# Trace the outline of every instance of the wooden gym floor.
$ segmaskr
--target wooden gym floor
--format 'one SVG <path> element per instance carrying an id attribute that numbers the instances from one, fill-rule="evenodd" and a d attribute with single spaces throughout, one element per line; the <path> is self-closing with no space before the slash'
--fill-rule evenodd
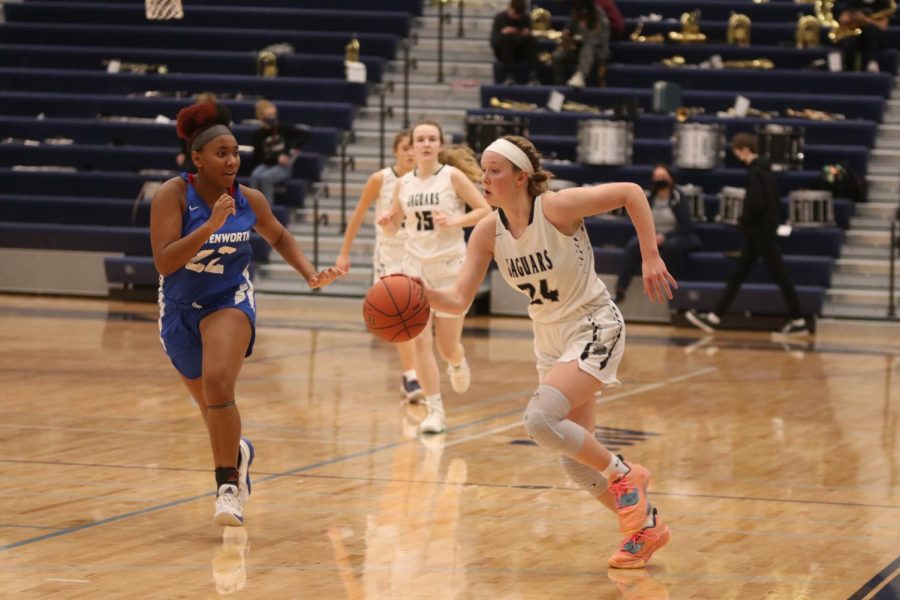
<path id="1" fill-rule="evenodd" d="M 224 530 L 211 522 L 214 485 L 208 441 L 200 418 L 158 344 L 155 305 L 0 295 L 0 598 L 261 598 L 658 599 L 900 599 L 900 325 L 824 322 L 814 342 L 781 345 L 765 334 L 724 332 L 705 339 L 693 330 L 631 324 L 621 376 L 624 386 L 599 398 L 598 434 L 608 445 L 653 471 L 651 498 L 673 530 L 673 540 L 644 571 L 608 571 L 606 561 L 620 541 L 614 516 L 566 481 L 553 456 L 528 442 L 519 415 L 536 383 L 528 322 L 524 319 L 470 317 L 464 339 L 473 372 L 473 386 L 464 396 L 445 391 L 449 433 L 420 440 L 414 430 L 423 409 L 401 404 L 395 351 L 364 332 L 358 302 L 260 297 L 257 347 L 237 382 L 244 432 L 257 445 L 253 494 L 246 511 L 246 528 Z"/>

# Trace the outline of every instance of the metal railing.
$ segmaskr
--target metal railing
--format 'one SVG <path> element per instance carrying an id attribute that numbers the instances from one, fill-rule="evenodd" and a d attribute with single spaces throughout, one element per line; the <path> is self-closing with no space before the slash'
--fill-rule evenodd
<path id="1" fill-rule="evenodd" d="M 403 52 L 403 127 L 407 129 L 410 125 L 409 110 L 409 96 L 410 74 L 410 69 L 417 66 L 416 60 L 411 60 L 410 55 L 410 44 L 417 39 L 414 37 L 409 41 L 405 40 L 401 41 L 401 45 Z"/>
<path id="2" fill-rule="evenodd" d="M 386 93 L 394 91 L 394 81 L 388 81 L 377 86 L 377 92 L 379 96 L 379 152 L 380 168 L 384 169 L 386 165 L 385 139 L 386 137 L 386 118 L 394 116 L 393 107 L 386 106 Z"/>
<path id="3" fill-rule="evenodd" d="M 458 5 L 458 20 L 457 37 L 461 38 L 465 37 L 464 18 L 464 0 L 459 0 Z"/>
<path id="4" fill-rule="evenodd" d="M 347 146 L 353 139 L 353 134 L 350 132 L 343 132 L 341 140 L 340 154 L 341 160 L 341 196 L 340 201 L 341 221 L 341 235 L 346 231 L 346 209 L 347 193 L 346 189 L 347 181 L 347 172 L 348 168 L 355 169 L 355 157 L 347 157 Z M 318 215 L 315 214 L 316 222 L 318 222 Z"/>
<path id="5" fill-rule="evenodd" d="M 444 24 L 450 20 L 449 15 L 445 15 L 444 8 L 449 1 L 450 0 L 437 0 L 438 6 L 438 20 L 437 61 L 437 83 L 444 83 L 443 56 L 444 28 Z"/>
<path id="6" fill-rule="evenodd" d="M 896 318 L 896 303 L 895 292 L 896 288 L 895 281 L 896 269 L 895 265 L 897 256 L 900 251 L 900 238 L 898 238 L 899 229 L 898 220 L 894 219 L 891 223 L 890 234 L 890 244 L 888 298 L 888 309 L 887 316 L 890 318 Z"/>

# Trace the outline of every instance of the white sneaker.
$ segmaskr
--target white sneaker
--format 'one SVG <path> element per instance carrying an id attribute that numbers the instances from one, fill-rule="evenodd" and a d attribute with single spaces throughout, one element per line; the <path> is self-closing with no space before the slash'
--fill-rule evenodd
<path id="1" fill-rule="evenodd" d="M 445 415 L 441 399 L 436 401 L 426 401 L 427 415 L 419 425 L 419 429 L 421 433 L 432 434 L 442 433 L 446 430 L 445 425 Z"/>
<path id="2" fill-rule="evenodd" d="M 580 71 L 576 71 L 572 76 L 567 82 L 567 85 L 571 87 L 580 88 L 584 87 L 586 82 L 584 76 Z"/>
<path id="3" fill-rule="evenodd" d="M 242 504 L 240 500 L 238 487 L 232 484 L 221 484 L 218 490 L 215 506 L 214 522 L 220 525 L 239 527 L 243 525 Z"/>
<path id="4" fill-rule="evenodd" d="M 239 498 L 242 506 L 246 505 L 246 503 L 251 493 L 251 481 L 249 469 L 253 462 L 255 455 L 255 450 L 253 445 L 248 439 L 241 437 L 240 442 L 238 460 L 238 466 L 239 478 L 238 482 Z"/>
<path id="5" fill-rule="evenodd" d="M 249 539 L 246 529 L 229 527 L 223 530 L 223 541 L 221 546 L 214 555 L 212 562 L 213 579 L 218 593 L 223 596 L 239 591 L 245 587 L 247 578 L 246 571 L 246 558 L 249 548 Z"/>
<path id="6" fill-rule="evenodd" d="M 453 390 L 458 393 L 465 393 L 469 388 L 471 380 L 471 372 L 466 358 L 464 357 L 462 362 L 457 368 L 449 364 L 447 370 Z"/>

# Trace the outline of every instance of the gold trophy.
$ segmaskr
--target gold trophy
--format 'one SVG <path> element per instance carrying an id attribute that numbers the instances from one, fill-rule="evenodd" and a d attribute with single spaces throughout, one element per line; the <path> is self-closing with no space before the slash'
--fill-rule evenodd
<path id="1" fill-rule="evenodd" d="M 630 41 L 641 43 L 664 43 L 664 38 L 662 34 L 644 35 L 641 34 L 644 24 L 644 20 L 640 18 L 638 24 L 634 32 L 629 37 Z"/>
<path id="2" fill-rule="evenodd" d="M 360 50 L 360 43 L 355 33 L 350 42 L 345 47 L 345 62 L 350 62 L 352 63 L 359 62 Z"/>
<path id="3" fill-rule="evenodd" d="M 278 76 L 277 58 L 274 52 L 267 50 L 261 50 L 257 56 L 257 75 L 266 78 L 274 78 Z"/>
<path id="4" fill-rule="evenodd" d="M 811 15 L 806 15 L 799 18 L 797 23 L 796 38 L 796 48 L 817 48 L 820 44 L 820 31 L 821 25 L 819 19 Z"/>
<path id="5" fill-rule="evenodd" d="M 701 13 L 698 9 L 690 12 L 686 12 L 681 15 L 680 20 L 682 28 L 680 32 L 669 32 L 668 37 L 670 41 L 687 44 L 694 43 L 706 43 L 706 35 L 700 32 L 699 23 Z"/>
<path id="6" fill-rule="evenodd" d="M 731 45 L 742 46 L 746 47 L 750 45 L 751 20 L 747 15 L 739 13 L 732 13 L 727 23 L 727 43 Z"/>

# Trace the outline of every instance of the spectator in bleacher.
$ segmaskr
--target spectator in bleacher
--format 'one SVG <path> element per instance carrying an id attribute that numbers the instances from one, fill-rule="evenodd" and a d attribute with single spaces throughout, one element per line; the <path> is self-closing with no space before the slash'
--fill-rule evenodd
<path id="1" fill-rule="evenodd" d="M 336 267 L 342 271 L 349 272 L 351 267 L 350 256 L 351 247 L 370 208 L 374 202 L 376 219 L 391 209 L 393 195 L 397 181 L 416 166 L 409 129 L 405 129 L 396 134 L 393 141 L 394 165 L 375 172 L 368 179 L 344 234 L 343 244 L 336 262 Z M 373 275 L 375 281 L 387 275 L 402 272 L 406 236 L 402 230 L 393 236 L 385 234 L 380 226 L 376 226 L 373 260 Z M 413 341 L 395 343 L 403 372 L 401 386 L 401 391 L 408 402 L 420 401 L 424 395 L 416 373 Z"/>
<path id="2" fill-rule="evenodd" d="M 621 12 L 618 8 L 614 0 L 595 0 L 595 4 L 605 13 L 609 22 L 610 36 L 611 40 L 620 40 L 625 38 L 625 21 Z"/>
<path id="3" fill-rule="evenodd" d="M 330 283 L 342 273 L 333 267 L 318 272 L 304 255 L 296 240 L 273 215 L 269 204 L 259 191 L 235 183 L 241 160 L 237 140 L 228 126 L 220 122 L 216 105 L 206 102 L 181 109 L 177 117 L 176 130 L 179 137 L 187 141 L 196 175 L 184 173 L 163 183 L 151 203 L 150 238 L 154 263 L 160 275 L 160 338 L 163 348 L 202 413 L 211 444 L 217 493 L 213 520 L 220 525 L 242 526 L 244 505 L 250 493 L 250 466 L 255 452 L 251 443 L 241 436 L 241 418 L 235 403 L 235 383 L 246 356 L 251 355 L 255 337 L 256 302 L 248 271 L 252 256 L 251 232 L 261 235 L 314 289 Z"/>
<path id="4" fill-rule="evenodd" d="M 277 108 L 271 101 L 261 100 L 256 103 L 256 118 L 262 122 L 262 127 L 253 134 L 253 158 L 255 166 L 250 176 L 251 187 L 259 189 L 270 203 L 274 203 L 274 186 L 290 178 L 294 160 L 308 137 L 308 127 L 279 121 Z"/>
<path id="5" fill-rule="evenodd" d="M 579 88 L 584 87 L 592 72 L 598 72 L 599 82 L 602 86 L 602 73 L 609 55 L 609 46 L 610 26 L 605 12 L 598 9 L 593 0 L 575 0 L 573 8 L 559 47 L 554 51 L 553 60 L 554 77 L 557 85 L 565 84 L 569 86 Z"/>
<path id="6" fill-rule="evenodd" d="M 701 241 L 695 230 L 691 207 L 688 201 L 683 199 L 680 191 L 668 166 L 660 164 L 655 166 L 652 173 L 651 188 L 647 193 L 656 230 L 656 240 L 661 256 L 674 277 L 679 278 L 683 271 L 687 254 L 701 245 Z M 624 301 L 631 278 L 641 272 L 642 257 L 638 238 L 634 237 L 626 244 L 616 286 L 615 299 L 617 303 Z"/>
<path id="7" fill-rule="evenodd" d="M 711 313 L 701 314 L 689 309 L 685 315 L 689 322 L 709 333 L 713 332 L 752 270 L 759 256 L 763 258 L 770 277 L 779 287 L 788 309 L 791 320 L 778 332 L 784 335 L 801 335 L 810 333 L 809 325 L 802 316 L 795 287 L 786 270 L 782 254 L 777 242 L 777 231 L 780 221 L 780 197 L 775 179 L 768 159 L 758 157 L 758 141 L 755 135 L 747 133 L 738 133 L 731 140 L 731 149 L 736 158 L 748 166 L 748 176 L 742 213 L 738 224 L 744 236 L 744 243 L 739 257 L 728 277 L 725 291 L 718 304 Z"/>
<path id="8" fill-rule="evenodd" d="M 217 103 L 217 97 L 215 93 L 211 92 L 201 92 L 195 98 L 195 104 L 199 104 L 205 102 L 212 102 L 216 103 L 217 109 L 220 113 L 219 122 L 230 126 L 232 119 L 229 109 L 223 105 Z M 186 145 L 186 141 L 182 140 L 182 150 L 176 155 L 175 162 L 179 170 L 190 172 L 197 172 L 190 160 L 190 153 Z"/>
<path id="9" fill-rule="evenodd" d="M 527 10 L 526 0 L 510 0 L 509 4 L 506 9 L 496 15 L 494 19 L 490 42 L 496 58 L 501 64 L 500 80 L 505 84 L 511 84 L 515 82 L 516 72 L 520 65 L 526 65 L 528 72 L 529 82 L 536 82 L 539 66 L 537 44 L 531 33 L 532 22 Z"/>
<path id="10" fill-rule="evenodd" d="M 883 43 L 882 38 L 889 25 L 890 16 L 888 12 L 890 5 L 890 0 L 838 0 L 833 7 L 833 13 L 842 27 L 861 29 L 861 34 L 857 36 L 850 35 L 839 43 L 843 51 L 844 70 L 864 70 L 872 72 L 880 72 L 877 58 Z"/>

